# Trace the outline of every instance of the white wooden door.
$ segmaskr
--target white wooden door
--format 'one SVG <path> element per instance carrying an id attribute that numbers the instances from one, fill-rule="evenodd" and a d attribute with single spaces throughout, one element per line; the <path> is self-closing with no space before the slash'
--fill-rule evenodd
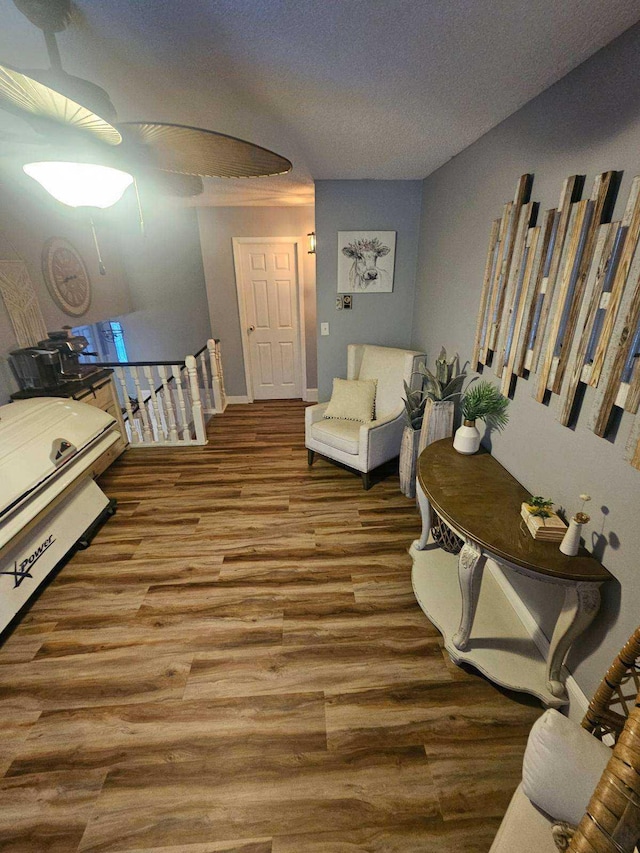
<path id="1" fill-rule="evenodd" d="M 245 337 L 250 364 L 247 371 L 251 378 L 253 399 L 281 399 L 301 397 L 301 369 L 298 309 L 298 290 L 296 248 L 295 243 L 243 243 L 239 245 L 241 283 L 244 306 Z"/>

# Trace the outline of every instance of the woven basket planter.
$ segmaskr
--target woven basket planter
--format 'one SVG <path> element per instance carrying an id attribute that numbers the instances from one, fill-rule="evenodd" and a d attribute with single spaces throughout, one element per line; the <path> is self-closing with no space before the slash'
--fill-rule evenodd
<path id="1" fill-rule="evenodd" d="M 464 543 L 448 526 L 432 508 L 432 519 L 431 532 L 434 542 L 447 553 L 458 554 L 461 550 Z"/>

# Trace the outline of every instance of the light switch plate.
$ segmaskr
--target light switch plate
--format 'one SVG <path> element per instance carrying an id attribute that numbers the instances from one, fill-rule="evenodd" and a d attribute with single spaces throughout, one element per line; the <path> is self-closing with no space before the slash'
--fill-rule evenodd
<path id="1" fill-rule="evenodd" d="M 343 308 L 343 297 L 341 296 L 337 296 L 336 299 L 336 309 L 338 310 L 342 310 Z"/>
<path id="2" fill-rule="evenodd" d="M 327 322 L 322 322 L 320 325 L 320 330 L 321 336 L 328 336 L 329 334 L 329 323 Z"/>

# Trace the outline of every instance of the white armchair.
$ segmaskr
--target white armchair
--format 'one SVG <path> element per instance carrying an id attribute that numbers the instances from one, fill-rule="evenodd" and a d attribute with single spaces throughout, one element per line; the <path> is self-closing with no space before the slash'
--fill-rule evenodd
<path id="1" fill-rule="evenodd" d="M 305 412 L 305 444 L 308 450 L 308 464 L 312 466 L 315 452 L 328 459 L 339 462 L 361 473 L 364 488 L 369 489 L 371 484 L 369 472 L 399 454 L 404 423 L 402 398 L 404 394 L 403 380 L 411 384 L 412 378 L 424 356 L 421 352 L 371 345 L 348 345 L 347 379 L 376 379 L 376 420 L 364 424 L 354 421 L 323 418 L 328 403 L 322 403 L 307 408 Z"/>

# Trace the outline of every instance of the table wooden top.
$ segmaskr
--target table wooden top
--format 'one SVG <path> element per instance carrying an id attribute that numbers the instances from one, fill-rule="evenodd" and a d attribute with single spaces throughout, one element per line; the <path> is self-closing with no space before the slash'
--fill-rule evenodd
<path id="1" fill-rule="evenodd" d="M 421 454 L 419 460 L 419 481 L 431 504 L 443 520 L 493 554 L 530 571 L 566 580 L 598 582 L 611 579 L 611 573 L 582 547 L 578 555 L 570 557 L 561 553 L 557 543 L 536 541 L 532 538 L 520 516 L 521 506 L 532 495 L 484 447 L 475 455 L 463 455 L 453 449 L 451 437 L 430 444 Z"/>

